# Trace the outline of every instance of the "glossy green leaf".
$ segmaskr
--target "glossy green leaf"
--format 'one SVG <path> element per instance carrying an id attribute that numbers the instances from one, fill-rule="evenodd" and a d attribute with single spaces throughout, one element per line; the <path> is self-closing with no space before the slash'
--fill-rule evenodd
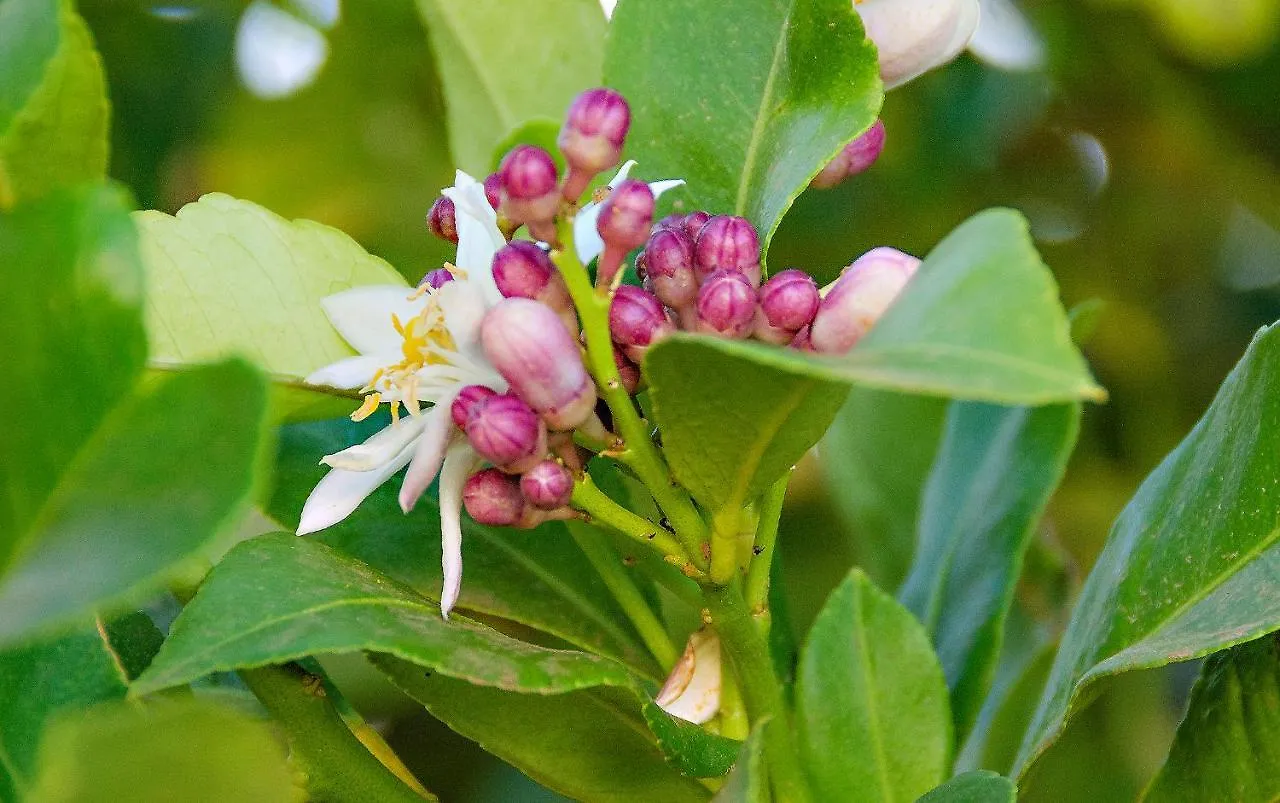
<path id="1" fill-rule="evenodd" d="M 606 22 L 597 0 L 540 0 L 536 3 L 512 3 L 499 0 L 416 0 L 432 46 L 445 95 L 450 143 L 455 165 L 481 178 L 487 172 L 495 146 L 511 131 L 534 116 L 560 120 L 576 93 L 599 84 Z"/>
<path id="2" fill-rule="evenodd" d="M 392 654 L 453 678 L 514 691 L 552 693 L 599 685 L 627 686 L 632 680 L 622 665 L 586 653 L 544 648 L 518 641 L 457 615 L 445 621 L 436 605 L 392 581 L 366 565 L 314 540 L 281 533 L 251 539 L 231 551 L 214 569 L 174 623 L 162 650 L 132 689 L 139 695 L 190 682 L 211 673 L 285 663 L 310 655 L 372 651 Z"/>
<path id="3" fill-rule="evenodd" d="M 1017 790 L 1012 781 L 993 772 L 982 770 L 975 770 L 955 777 L 919 798 L 918 803 L 1015 803 Z"/>
<path id="4" fill-rule="evenodd" d="M 922 505 L 916 562 L 898 595 L 903 604 L 915 613 L 932 637 L 951 692 L 951 709 L 959 739 L 969 730 L 990 688 L 1024 554 L 1052 494 L 1062 477 L 1079 429 L 1080 408 L 1078 403 L 1031 408 L 955 402 L 949 407 L 944 438 L 928 481 Z"/>
<path id="5" fill-rule="evenodd" d="M 104 74 L 88 29 L 70 0 L 7 0 L 0 4 L 0 210 L 10 207 L 16 202 L 37 198 L 59 188 L 67 188 L 104 178 L 107 164 L 108 107 Z"/>
<path id="6" fill-rule="evenodd" d="M 1280 797 L 1280 642 L 1272 635 L 1211 656 L 1205 663 L 1191 697 L 1189 706 L 1164 766 L 1145 795 L 1146 801 L 1274 800 Z"/>
<path id="7" fill-rule="evenodd" d="M 1018 761 L 1019 775 L 1058 737 L 1068 718 L 1090 698 L 1089 687 L 1101 677 L 1197 657 L 1255 638 L 1280 627 L 1280 589 L 1273 580 L 1280 567 L 1280 527 L 1280 355 L 1280 327 L 1261 329 L 1197 426 L 1145 481 L 1117 521 L 1083 589 L 1035 717 L 1024 738 Z"/>
<path id="8" fill-rule="evenodd" d="M 318 418 L 344 415 L 358 403 L 349 394 L 327 393 L 301 385 L 301 380 L 316 369 L 355 354 L 328 321 L 319 304 L 323 297 L 360 285 L 383 284 L 404 285 L 404 279 L 384 261 L 369 254 L 344 233 L 311 221 L 288 221 L 252 203 L 213 192 L 182 208 L 175 217 L 152 211 L 136 213 L 147 282 L 146 322 L 151 365 L 165 369 L 240 353 L 264 368 L 276 382 L 276 413 L 288 418 Z"/>
<path id="9" fill-rule="evenodd" d="M 723 786 L 713 800 L 717 803 L 770 803 L 771 798 L 764 756 L 762 730 L 758 725 L 743 745 L 733 769 L 729 774 Z"/>
<path id="10" fill-rule="evenodd" d="M 641 708 L 644 719 L 655 736 L 661 749 L 672 765 L 685 775 L 697 778 L 717 778 L 725 775 L 733 766 L 743 745 L 740 741 L 707 732 L 699 726 L 668 714 L 654 702 L 646 701 Z"/>
<path id="11" fill-rule="evenodd" d="M 925 631 L 905 608 L 873 586 L 859 569 L 854 569 L 829 597 L 813 625 L 801 655 L 796 689 L 797 723 L 802 760 L 818 800 L 848 800 L 855 789 L 858 800 L 881 801 L 911 799 L 933 788 L 945 778 L 951 757 L 952 729 L 945 681 Z"/>
<path id="12" fill-rule="evenodd" d="M 657 675 L 657 668 L 626 617 L 561 524 L 548 524 L 532 530 L 484 527 L 464 516 L 463 531 L 464 574 L 459 606 L 466 611 L 508 619 L 551 634 L 584 649 L 616 658 L 643 673 Z M 364 501 L 351 518 L 311 537 L 356 558 L 430 598 L 438 599 L 441 586 L 440 524 L 434 492 L 428 492 L 409 516 L 403 515 L 396 500 L 399 482 L 395 477 Z M 371 420 L 362 426 L 343 420 L 294 425 L 283 428 L 277 462 L 275 490 L 266 511 L 287 526 L 296 526 L 303 502 L 327 469 L 317 464 L 320 457 L 362 440 L 384 422 Z"/>
<path id="13" fill-rule="evenodd" d="M 375 655 L 372 661 L 398 686 L 448 726 L 552 789 L 577 800 L 621 803 L 703 801 L 711 796 L 705 787 L 670 767 L 642 720 L 629 692 L 621 689 L 584 690 L 552 695 L 521 694 L 473 685 L 436 674 L 390 656 Z"/>
<path id="14" fill-rule="evenodd" d="M 134 706 L 104 706 L 81 716 L 64 718 L 50 727 L 41 749 L 39 778 L 28 799 L 32 803 L 116 803 L 127 800 L 133 803 L 224 803 L 228 801 L 253 801 L 257 803 L 289 803 L 297 799 L 297 788 L 282 745 L 275 737 L 269 724 L 234 710 L 191 699 L 141 708 Z"/>
<path id="15" fill-rule="evenodd" d="M 685 178 L 692 205 L 715 213 L 744 215 L 756 224 L 766 244 L 786 210 L 822 167 L 875 121 L 883 97 L 875 50 L 865 38 L 859 17 L 846 0 L 751 0 L 735 3 L 730 14 L 720 5 L 692 0 L 632 0 L 620 3 L 612 21 L 605 60 L 606 83 L 618 89 L 631 103 L 632 125 L 627 144 L 628 156 L 637 160 L 647 176 Z"/>
<path id="16" fill-rule="evenodd" d="M 789 374 L 713 348 L 708 337 L 674 335 L 647 350 L 644 365 L 665 455 L 677 479 L 688 488 L 700 502 L 714 510 L 739 506 L 760 494 L 787 471 L 821 437 L 840 408 L 848 391 L 844 383 Z"/>

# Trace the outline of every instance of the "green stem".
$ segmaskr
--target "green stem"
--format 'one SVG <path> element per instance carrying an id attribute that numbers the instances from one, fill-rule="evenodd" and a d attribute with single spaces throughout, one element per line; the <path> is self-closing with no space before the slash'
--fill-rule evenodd
<path id="1" fill-rule="evenodd" d="M 617 553 L 596 534 L 585 532 L 585 527 L 569 522 L 569 532 L 629 618 L 649 650 L 665 673 L 672 670 L 680 654 L 662 623 L 654 613 L 649 604 L 622 565 Z"/>
<path id="2" fill-rule="evenodd" d="M 689 563 L 689 557 L 683 546 L 664 528 L 623 507 L 606 494 L 594 483 L 589 474 L 583 474 L 575 483 L 571 501 L 573 507 L 589 515 L 591 520 L 605 524 L 652 549 L 661 553 L 667 561 L 683 565 Z"/>
<path id="3" fill-rule="evenodd" d="M 727 585 L 736 577 L 739 569 L 738 556 L 738 543 L 742 520 L 742 507 L 732 503 L 714 515 L 711 530 L 711 549 L 710 574 L 712 582 L 721 585 Z"/>
<path id="4" fill-rule="evenodd" d="M 750 732 L 750 723 L 732 663 L 725 646 L 721 643 L 721 688 L 719 714 L 721 735 L 741 741 L 746 739 Z"/>
<path id="5" fill-rule="evenodd" d="M 785 497 L 791 475 L 789 471 L 766 492 L 760 510 L 760 517 L 754 547 L 756 553 L 751 562 L 744 588 L 745 601 L 752 614 L 758 616 L 767 614 L 770 574 L 773 561 L 781 514 Z"/>
<path id="6" fill-rule="evenodd" d="M 631 468 L 648 489 L 671 523 L 695 566 L 705 571 L 708 564 L 702 550 L 708 539 L 707 527 L 690 498 L 674 483 L 667 465 L 651 440 L 647 428 L 622 384 L 614 358 L 608 319 L 611 298 L 607 288 L 597 291 L 591 281 L 586 268 L 577 257 L 572 248 L 562 248 L 552 252 L 551 256 L 565 282 L 578 313 L 586 339 L 588 367 L 613 417 L 614 424 L 626 447 L 616 457 Z M 572 220 L 561 221 L 558 234 L 561 243 L 572 243 Z"/>
<path id="7" fill-rule="evenodd" d="M 741 596 L 740 584 L 736 582 L 726 587 L 706 586 L 703 595 L 710 622 L 719 635 L 724 652 L 729 657 L 752 723 L 768 720 L 764 726 L 764 750 L 776 799 L 793 803 L 807 803 L 810 797 L 792 737 L 791 716 L 786 706 L 781 687 L 775 674 L 767 646 Z"/>

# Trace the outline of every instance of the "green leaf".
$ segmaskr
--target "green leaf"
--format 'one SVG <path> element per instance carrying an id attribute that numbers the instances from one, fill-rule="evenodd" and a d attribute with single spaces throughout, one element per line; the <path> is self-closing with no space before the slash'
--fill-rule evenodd
<path id="1" fill-rule="evenodd" d="M 705 801 L 709 796 L 707 789 L 667 764 L 640 717 L 629 692 L 621 689 L 585 690 L 552 695 L 521 694 L 477 686 L 432 673 L 391 656 L 375 655 L 371 659 L 393 682 L 451 728 L 519 769 L 540 783 L 575 800 L 638 803 L 642 801 Z"/>
<path id="2" fill-rule="evenodd" d="M 540 0 L 536 3 L 512 3 L 501 0 L 418 0 L 417 4 L 426 26 L 445 93 L 450 144 L 456 166 L 481 178 L 487 172 L 495 146 L 511 131 L 534 116 L 561 120 L 571 100 L 580 91 L 599 84 L 606 22 L 597 0 Z"/>
<path id="3" fill-rule="evenodd" d="M 613 17 L 605 60 L 606 83 L 618 89 L 631 103 L 632 125 L 627 144 L 629 157 L 637 159 L 647 176 L 684 178 L 693 207 L 748 217 L 759 229 L 766 245 L 785 212 L 814 175 L 848 143 L 874 123 L 883 97 L 875 49 L 865 38 L 859 17 L 845 0 L 786 1 L 752 0 L 735 3 L 731 14 L 717 4 L 686 0 L 633 0 L 619 4 Z"/>
<path id="4" fill-rule="evenodd" d="M 305 387 L 300 382 L 315 369 L 356 354 L 331 325 L 320 307 L 321 298 L 356 286 L 378 284 L 405 285 L 404 279 L 384 261 L 367 253 L 349 237 L 334 229 L 304 219 L 290 222 L 254 204 L 214 192 L 182 208 L 175 217 L 152 211 L 136 213 L 148 290 L 146 321 L 152 366 L 169 369 L 238 353 L 252 359 L 276 380 L 276 414 L 288 418 L 322 418 L 346 414 L 356 407 L 353 395 Z"/>
<path id="5" fill-rule="evenodd" d="M 315 541 L 283 533 L 254 538 L 233 549 L 215 568 L 172 626 L 170 636 L 151 665 L 132 687 L 138 696 L 193 681 L 210 673 L 285 663 L 310 655 L 368 651 L 388 653 L 466 682 L 525 692 L 553 693 L 600 685 L 629 686 L 632 678 L 620 664 L 585 653 L 539 647 L 519 641 L 457 615 L 443 620 L 438 607 L 361 563 Z"/>
<path id="6" fill-rule="evenodd" d="M 729 774 L 724 785 L 714 798 L 715 803 L 770 803 L 771 798 L 764 758 L 762 729 L 758 724 L 742 747 L 733 769 Z"/>
<path id="7" fill-rule="evenodd" d="M 957 776 L 919 798 L 918 803 L 1015 803 L 1017 790 L 1012 781 L 993 772 L 982 770 L 975 770 Z"/>
<path id="8" fill-rule="evenodd" d="M 695 778 L 715 778 L 723 776 L 730 771 L 743 746 L 742 742 L 705 731 L 699 726 L 668 714 L 654 702 L 646 700 L 640 708 L 645 721 L 655 736 L 661 749 L 671 764 L 683 774 Z"/>
<path id="9" fill-rule="evenodd" d="M 933 467 L 923 499 L 916 561 L 898 596 L 902 603 L 917 615 L 931 635 L 951 691 L 951 709 L 959 740 L 970 729 L 990 688 L 1024 554 L 1053 491 L 1061 479 L 1079 429 L 1080 405 L 1070 404 L 1030 408 L 956 402 L 949 408 L 944 439 Z"/>
<path id="10" fill-rule="evenodd" d="M 662 436 L 664 452 L 677 479 L 702 503 L 714 510 L 739 507 L 760 494 L 793 466 L 824 433 L 841 406 L 848 391 L 844 383 L 789 374 L 716 349 L 712 338 L 675 334 L 647 350 L 643 367 L 650 384 L 655 418 Z"/>
<path id="11" fill-rule="evenodd" d="M 463 533 L 464 574 L 459 607 L 467 611 L 511 620 L 553 635 L 579 647 L 613 657 L 646 674 L 661 678 L 648 652 L 592 567 L 561 525 L 552 523 L 530 530 L 484 527 L 464 516 Z M 316 539 L 362 561 L 430 598 L 438 598 L 441 585 L 440 523 L 434 492 L 428 492 L 410 515 L 403 515 L 396 500 L 398 481 L 394 478 L 374 493 L 345 521 L 307 539 Z M 277 461 L 275 490 L 266 511 L 279 521 L 295 527 L 305 499 L 327 469 L 317 464 L 320 457 L 360 441 L 385 422 L 371 419 L 361 426 L 344 419 L 283 427 Z"/>
<path id="12" fill-rule="evenodd" d="M 1280 645 L 1275 637 L 1266 637 L 1217 654 L 1206 660 L 1167 760 L 1144 797 L 1145 801 L 1274 800 L 1280 797 Z"/>
<path id="13" fill-rule="evenodd" d="M 1280 491 L 1280 326 L 1260 330 L 1197 426 L 1144 482 L 1116 522 L 1081 594 L 1035 717 L 1024 738 L 1017 765 L 1019 776 L 1058 737 L 1068 718 L 1093 697 L 1088 690 L 1098 678 L 1194 658 L 1255 638 L 1280 627 L 1280 590 L 1273 580 L 1280 567 L 1280 549 L 1274 548 L 1280 533 Z"/>
<path id="14" fill-rule="evenodd" d="M 531 145 L 539 147 L 548 152 L 556 162 L 557 168 L 562 172 L 565 168 L 564 157 L 558 148 L 557 141 L 561 124 L 549 118 L 538 118 L 526 122 L 512 130 L 495 146 L 490 163 L 490 172 L 496 172 L 502 160 L 509 151 L 519 145 Z"/>
<path id="15" fill-rule="evenodd" d="M 16 202 L 38 198 L 52 191 L 98 180 L 106 176 L 108 108 L 104 75 L 88 29 L 69 0 L 8 0 L 0 4 L 0 211 L 13 206 Z"/>
<path id="16" fill-rule="evenodd" d="M 845 800 L 850 790 L 859 790 L 859 801 L 914 799 L 943 781 L 948 768 L 952 745 L 952 729 L 945 682 L 927 634 L 915 619 L 893 599 L 874 587 L 857 568 L 831 594 L 813 625 L 801 655 L 796 689 L 797 717 L 801 755 L 817 799 Z"/>
<path id="17" fill-rule="evenodd" d="M 268 723 L 204 701 L 183 700 L 142 708 L 131 706 L 103 706 L 82 716 L 62 718 L 49 729 L 41 749 L 39 779 L 28 800 L 32 803 L 113 803 L 124 800 L 139 803 L 251 801 L 289 803 L 298 797 L 284 751 Z"/>

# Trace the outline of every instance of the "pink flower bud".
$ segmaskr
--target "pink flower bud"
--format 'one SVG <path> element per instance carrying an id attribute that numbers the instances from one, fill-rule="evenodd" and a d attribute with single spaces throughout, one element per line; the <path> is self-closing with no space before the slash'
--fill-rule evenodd
<path id="1" fill-rule="evenodd" d="M 554 460 L 543 460 L 526 471 L 520 479 L 520 488 L 525 499 L 534 506 L 543 510 L 553 510 L 567 505 L 571 499 L 574 483 L 573 476 L 567 468 Z"/>
<path id="2" fill-rule="evenodd" d="M 618 163 L 630 122 L 630 109 L 624 98 L 615 91 L 605 88 L 596 88 L 579 93 L 569 108 L 557 142 L 570 168 L 563 193 L 566 200 L 575 201 L 582 195 L 591 179 L 600 172 Z"/>
<path id="3" fill-rule="evenodd" d="M 464 429 L 472 446 L 482 457 L 508 472 L 519 473 L 543 458 L 546 453 L 546 427 L 535 412 L 521 400 L 507 393 L 479 400 L 470 407 Z"/>
<path id="4" fill-rule="evenodd" d="M 518 479 L 495 469 L 486 469 L 472 476 L 466 481 L 463 491 L 463 505 L 473 519 L 482 524 L 493 526 L 509 526 L 518 522 L 526 506 Z"/>
<path id="5" fill-rule="evenodd" d="M 455 278 L 446 268 L 440 268 L 427 272 L 419 283 L 419 287 L 427 286 L 433 289 L 438 289 Z"/>
<path id="6" fill-rule="evenodd" d="M 720 270 L 709 276 L 699 290 L 697 301 L 697 331 L 732 338 L 745 337 L 751 330 L 756 312 L 757 292 L 750 280 L 743 273 L 733 270 Z"/>
<path id="7" fill-rule="evenodd" d="M 816 282 L 807 274 L 797 269 L 787 269 L 770 278 L 760 289 L 760 307 L 757 317 L 755 334 L 759 339 L 778 344 L 789 343 L 800 329 L 811 323 L 821 301 Z"/>
<path id="8" fill-rule="evenodd" d="M 458 235 L 456 227 L 456 216 L 454 202 L 449 197 L 440 197 L 434 203 L 427 216 L 427 224 L 432 233 L 439 238 L 454 244 L 458 244 Z"/>
<path id="9" fill-rule="evenodd" d="M 454 424 L 460 429 L 465 431 L 468 418 L 472 407 L 480 401 L 496 395 L 496 391 L 482 385 L 468 385 L 461 390 L 452 403 L 450 412 Z"/>
<path id="10" fill-rule="evenodd" d="M 524 240 L 516 240 L 498 250 L 493 258 L 492 273 L 499 292 L 505 297 L 529 298 L 537 300 L 546 290 L 556 273 L 555 267 L 546 252 L 534 243 Z"/>
<path id="11" fill-rule="evenodd" d="M 659 299 L 644 289 L 630 285 L 620 285 L 610 303 L 609 322 L 612 340 L 625 347 L 646 347 L 675 331 L 674 327 Z M 628 355 L 635 359 L 635 354 L 628 348 Z"/>
<path id="12" fill-rule="evenodd" d="M 693 242 L 681 229 L 662 229 L 655 232 L 646 245 L 644 253 L 647 277 L 652 284 L 653 291 L 663 303 L 677 309 L 685 307 L 694 302 L 697 295 L 698 285 L 693 263 Z"/>
<path id="13" fill-rule="evenodd" d="M 660 220 L 654 224 L 654 228 L 655 232 L 660 229 L 671 229 L 683 231 L 685 216 L 680 214 L 670 214 Z"/>
<path id="14" fill-rule="evenodd" d="M 878 119 L 869 129 L 842 150 L 811 182 L 812 187 L 822 189 L 834 187 L 850 177 L 862 173 L 875 163 L 884 147 L 885 139 L 885 130 L 883 121 Z"/>
<path id="15" fill-rule="evenodd" d="M 496 212 L 500 209 L 502 192 L 502 178 L 500 173 L 495 172 L 488 175 L 484 180 L 483 185 L 487 201 Z"/>
<path id="16" fill-rule="evenodd" d="M 919 266 L 920 260 L 894 249 L 882 247 L 869 251 L 844 270 L 839 278 L 831 285 L 823 298 L 810 328 L 809 340 L 812 350 L 827 353 L 844 353 L 854 346 L 878 320 L 897 297 Z"/>
<path id="17" fill-rule="evenodd" d="M 745 274 L 754 286 L 758 285 L 761 277 L 759 243 L 757 232 L 752 224 L 744 218 L 735 216 L 717 216 L 710 219 L 702 229 L 695 242 L 695 269 L 700 279 L 704 279 L 715 271 L 730 270 Z"/>
<path id="18" fill-rule="evenodd" d="M 709 212 L 701 210 L 697 210 L 685 216 L 682 224 L 685 232 L 691 242 L 695 242 L 705 225 L 711 220 L 712 216 Z"/>
<path id="19" fill-rule="evenodd" d="M 597 273 L 597 286 L 609 287 L 621 265 L 623 259 L 628 252 L 644 244 L 650 233 L 655 201 L 652 191 L 645 182 L 629 179 L 620 183 L 602 204 L 597 221 L 597 230 L 604 244 L 604 249 L 599 258 Z"/>
<path id="20" fill-rule="evenodd" d="M 615 347 L 613 351 L 614 359 L 618 370 L 621 383 L 629 395 L 634 395 L 641 387 L 643 380 L 641 371 L 637 363 L 633 361 L 619 348 Z"/>
<path id="21" fill-rule="evenodd" d="M 487 312 L 481 325 L 481 342 L 484 352 L 498 372 L 507 380 L 513 393 L 537 411 L 552 430 L 567 431 L 579 426 L 593 414 L 596 401 L 596 390 L 583 364 L 580 348 L 554 311 L 540 302 L 519 298 L 510 298 L 499 303 Z"/>
<path id="22" fill-rule="evenodd" d="M 550 242 L 555 240 L 553 220 L 559 208 L 560 198 L 556 165 L 550 154 L 534 145 L 518 145 L 505 155 L 499 169 L 501 184 L 501 213 L 514 223 L 526 225 L 535 237 Z"/>

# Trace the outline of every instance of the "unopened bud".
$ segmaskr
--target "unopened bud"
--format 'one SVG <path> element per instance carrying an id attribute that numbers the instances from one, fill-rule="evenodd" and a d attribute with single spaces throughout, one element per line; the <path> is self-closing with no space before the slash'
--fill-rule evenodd
<path id="1" fill-rule="evenodd" d="M 712 215 L 708 212 L 703 210 L 697 210 L 684 216 L 682 225 L 685 232 L 691 242 L 695 242 L 705 225 L 712 219 Z"/>
<path id="2" fill-rule="evenodd" d="M 497 395 L 496 391 L 488 387 L 480 385 L 469 385 L 462 388 L 452 403 L 450 412 L 453 421 L 459 429 L 465 430 L 472 407 L 480 401 Z"/>
<path id="3" fill-rule="evenodd" d="M 580 197 L 593 177 L 618 162 L 630 123 L 630 110 L 624 98 L 615 91 L 605 88 L 595 88 L 583 92 L 576 97 L 569 109 L 557 142 L 570 168 L 563 191 L 564 198 L 572 202 Z"/>
<path id="4" fill-rule="evenodd" d="M 658 221 L 654 225 L 654 231 L 662 229 L 673 229 L 683 231 L 685 216 L 681 214 L 670 214 Z"/>
<path id="5" fill-rule="evenodd" d="M 721 270 L 709 276 L 699 290 L 696 310 L 698 331 L 733 338 L 745 337 L 751 330 L 756 313 L 757 291 L 751 282 L 743 273 L 733 270 Z"/>
<path id="6" fill-rule="evenodd" d="M 854 3 L 853 8 L 861 17 L 867 37 L 877 46 L 881 76 L 887 91 L 927 71 L 950 61 L 966 46 L 978 27 L 981 14 L 981 0 L 864 0 Z"/>
<path id="7" fill-rule="evenodd" d="M 440 197 L 434 202 L 427 216 L 428 227 L 436 237 L 454 244 L 458 244 L 458 235 L 456 225 L 455 206 L 453 200 L 447 197 Z"/>
<path id="8" fill-rule="evenodd" d="M 501 205 L 502 185 L 502 178 L 500 173 L 495 172 L 488 175 L 483 182 L 483 186 L 487 202 L 488 202 L 495 212 L 499 210 Z"/>
<path id="9" fill-rule="evenodd" d="M 560 198 L 556 165 L 550 154 L 538 147 L 529 145 L 518 145 L 505 155 L 499 169 L 501 184 L 501 213 L 514 223 L 526 225 L 532 235 L 544 241 L 553 242 L 555 238 L 553 220 L 559 208 Z"/>
<path id="10" fill-rule="evenodd" d="M 788 344 L 800 329 L 811 323 L 821 300 L 818 288 L 812 277 L 800 270 L 788 269 L 773 276 L 761 287 L 759 295 L 760 305 L 754 332 L 759 339 L 777 344 Z"/>
<path id="11" fill-rule="evenodd" d="M 606 287 L 611 284 L 621 265 L 623 259 L 628 252 L 644 244 L 650 235 L 655 202 L 652 190 L 645 182 L 628 178 L 620 183 L 602 204 L 596 226 L 605 247 L 599 258 L 597 273 L 597 286 Z"/>
<path id="12" fill-rule="evenodd" d="M 647 347 L 671 333 L 675 329 L 661 302 L 655 295 L 639 287 L 621 284 L 617 289 L 610 305 L 609 316 L 610 330 L 613 340 L 625 349 L 628 357 L 638 361 Z"/>
<path id="13" fill-rule="evenodd" d="M 834 187 L 850 177 L 862 173 L 874 164 L 883 150 L 885 141 L 885 130 L 883 121 L 878 119 L 869 129 L 842 150 L 811 182 L 812 187 L 822 189 Z"/>
<path id="14" fill-rule="evenodd" d="M 686 307 L 697 299 L 698 284 L 694 269 L 692 240 L 680 229 L 662 229 L 655 232 L 646 245 L 644 252 L 647 276 L 657 297 L 666 305 L 678 309 Z"/>
<path id="15" fill-rule="evenodd" d="M 839 278 L 831 285 L 823 298 L 809 331 L 809 343 L 813 350 L 826 353 L 844 353 L 854 346 L 873 326 L 898 296 L 920 264 L 920 260 L 891 248 L 882 247 L 869 251 L 844 270 Z"/>
<path id="16" fill-rule="evenodd" d="M 695 268 L 699 278 L 703 279 L 716 271 L 727 270 L 743 273 L 750 279 L 753 286 L 758 285 L 761 277 L 759 242 L 757 233 L 753 225 L 744 218 L 735 216 L 717 216 L 710 219 L 702 229 L 695 242 Z"/>
<path id="17" fill-rule="evenodd" d="M 438 289 L 455 278 L 451 272 L 445 268 L 439 268 L 428 272 L 419 283 L 419 287 L 429 287 L 433 289 Z"/>
<path id="18" fill-rule="evenodd" d="M 536 244 L 525 240 L 515 240 L 497 251 L 492 262 L 492 273 L 499 292 L 506 298 L 526 298 L 541 302 L 555 311 L 570 333 L 577 335 L 578 323 L 572 300 L 564 281 L 547 253 Z"/>
<path id="19" fill-rule="evenodd" d="M 637 363 L 632 360 L 623 352 L 622 348 L 614 347 L 613 353 L 620 380 L 623 387 L 629 395 L 633 395 L 639 390 L 643 383 L 642 373 Z"/>
<path id="20" fill-rule="evenodd" d="M 565 431 L 573 429 L 588 419 L 595 409 L 596 390 L 584 367 L 580 349 L 555 312 L 544 304 L 523 298 L 510 298 L 499 303 L 487 312 L 481 325 L 481 343 L 487 357 L 509 384 L 513 393 L 537 411 L 552 430 Z"/>
<path id="21" fill-rule="evenodd" d="M 481 457 L 510 473 L 521 473 L 546 455 L 546 428 L 539 416 L 524 402 L 510 394 L 499 394 L 478 401 L 471 406 L 464 429 L 472 446 Z"/>
<path id="22" fill-rule="evenodd" d="M 556 460 L 543 460 L 526 471 L 520 479 L 520 488 L 525 499 L 534 506 L 543 510 L 553 510 L 567 505 L 571 499 L 574 483 L 573 476 L 567 468 Z"/>
<path id="23" fill-rule="evenodd" d="M 470 477 L 465 483 L 463 491 L 463 503 L 469 515 L 479 523 L 492 526 L 509 526 L 519 522 L 525 507 L 525 501 L 521 492 L 519 480 L 496 469 L 486 469 Z"/>

